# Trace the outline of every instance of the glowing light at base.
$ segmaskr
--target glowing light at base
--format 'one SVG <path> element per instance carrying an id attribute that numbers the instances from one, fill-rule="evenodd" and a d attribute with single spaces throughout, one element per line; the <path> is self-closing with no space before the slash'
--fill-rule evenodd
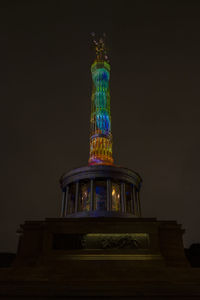
<path id="1" fill-rule="evenodd" d="M 113 165 L 112 150 L 112 139 L 111 126 L 110 103 L 109 78 L 110 78 L 110 65 L 108 62 L 108 60 L 103 39 L 101 39 L 97 42 L 93 41 L 95 45 L 96 51 L 96 61 L 92 64 L 91 69 L 93 83 L 93 87 L 91 101 L 91 109 L 90 132 L 90 151 L 89 164 L 92 165 Z"/>

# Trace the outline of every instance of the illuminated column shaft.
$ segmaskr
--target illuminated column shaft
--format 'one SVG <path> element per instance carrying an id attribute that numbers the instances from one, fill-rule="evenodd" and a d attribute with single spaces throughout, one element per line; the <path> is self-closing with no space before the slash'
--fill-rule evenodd
<path id="1" fill-rule="evenodd" d="M 91 70 L 93 82 L 92 102 L 91 109 L 90 136 L 90 153 L 89 164 L 92 165 L 103 164 L 109 165 L 113 164 L 112 151 L 112 138 L 111 127 L 110 104 L 109 77 L 110 77 L 110 65 L 105 61 L 95 61 L 91 67 Z"/>

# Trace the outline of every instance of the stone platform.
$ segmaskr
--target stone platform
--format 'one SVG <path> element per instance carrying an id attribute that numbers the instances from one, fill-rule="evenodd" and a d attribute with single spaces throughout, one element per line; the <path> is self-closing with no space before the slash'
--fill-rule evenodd
<path id="1" fill-rule="evenodd" d="M 0 270 L 0 296 L 11 299 L 17 297 L 25 297 L 29 299 L 45 299 L 50 297 L 56 299 L 63 297 L 67 299 L 95 299 L 99 298 L 124 299 L 169 299 L 200 299 L 200 269 L 192 269 L 189 264 L 184 254 L 182 238 L 183 230 L 175 221 L 158 221 L 153 218 L 84 218 L 77 219 L 71 218 L 59 218 L 55 219 L 47 219 L 43 221 L 27 221 L 21 227 L 18 251 L 16 260 L 11 268 Z"/>

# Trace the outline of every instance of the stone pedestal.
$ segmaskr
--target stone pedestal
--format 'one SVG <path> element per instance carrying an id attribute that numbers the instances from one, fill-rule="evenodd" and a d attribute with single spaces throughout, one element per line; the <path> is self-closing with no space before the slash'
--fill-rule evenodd
<path id="1" fill-rule="evenodd" d="M 189 297 L 200 296 L 200 270 L 192 270 L 184 254 L 182 239 L 183 229 L 174 221 L 158 221 L 153 218 L 82 218 L 78 219 L 72 218 L 59 218 L 42 221 L 28 221 L 22 225 L 17 257 L 11 269 L 0 271 L 0 295 L 13 297 L 17 296 L 36 297 L 57 299 L 61 297 L 77 299 L 87 298 L 96 299 L 95 297 L 109 297 L 113 299 L 122 299 L 126 296 L 130 299 L 163 299 L 163 297 L 179 297 L 184 294 Z"/>
<path id="2" fill-rule="evenodd" d="M 21 228 L 21 233 L 18 250 L 17 258 L 15 262 L 16 266 L 24 265 L 28 266 L 42 264 L 48 261 L 65 262 L 69 265 L 72 261 L 78 264 L 82 261 L 92 261 L 93 265 L 100 261 L 123 261 L 123 265 L 130 264 L 180 266 L 188 266 L 184 253 L 182 238 L 183 231 L 180 225 L 173 221 L 157 221 L 156 219 L 138 218 L 79 218 L 81 219 L 60 218 L 56 219 L 47 219 L 44 221 L 27 221 Z"/>

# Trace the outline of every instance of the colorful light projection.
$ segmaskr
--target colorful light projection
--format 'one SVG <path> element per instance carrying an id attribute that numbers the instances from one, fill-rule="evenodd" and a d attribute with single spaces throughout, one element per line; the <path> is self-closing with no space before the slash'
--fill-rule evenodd
<path id="1" fill-rule="evenodd" d="M 99 42 L 94 41 L 95 46 L 96 50 L 96 61 L 92 64 L 91 69 L 93 83 L 91 110 L 90 133 L 90 153 L 89 164 L 92 165 L 109 165 L 113 164 L 112 151 L 112 139 L 111 126 L 110 103 L 109 78 L 110 78 L 110 66 L 108 62 L 108 58 L 106 54 L 105 45 L 103 39 L 100 39 Z"/>

